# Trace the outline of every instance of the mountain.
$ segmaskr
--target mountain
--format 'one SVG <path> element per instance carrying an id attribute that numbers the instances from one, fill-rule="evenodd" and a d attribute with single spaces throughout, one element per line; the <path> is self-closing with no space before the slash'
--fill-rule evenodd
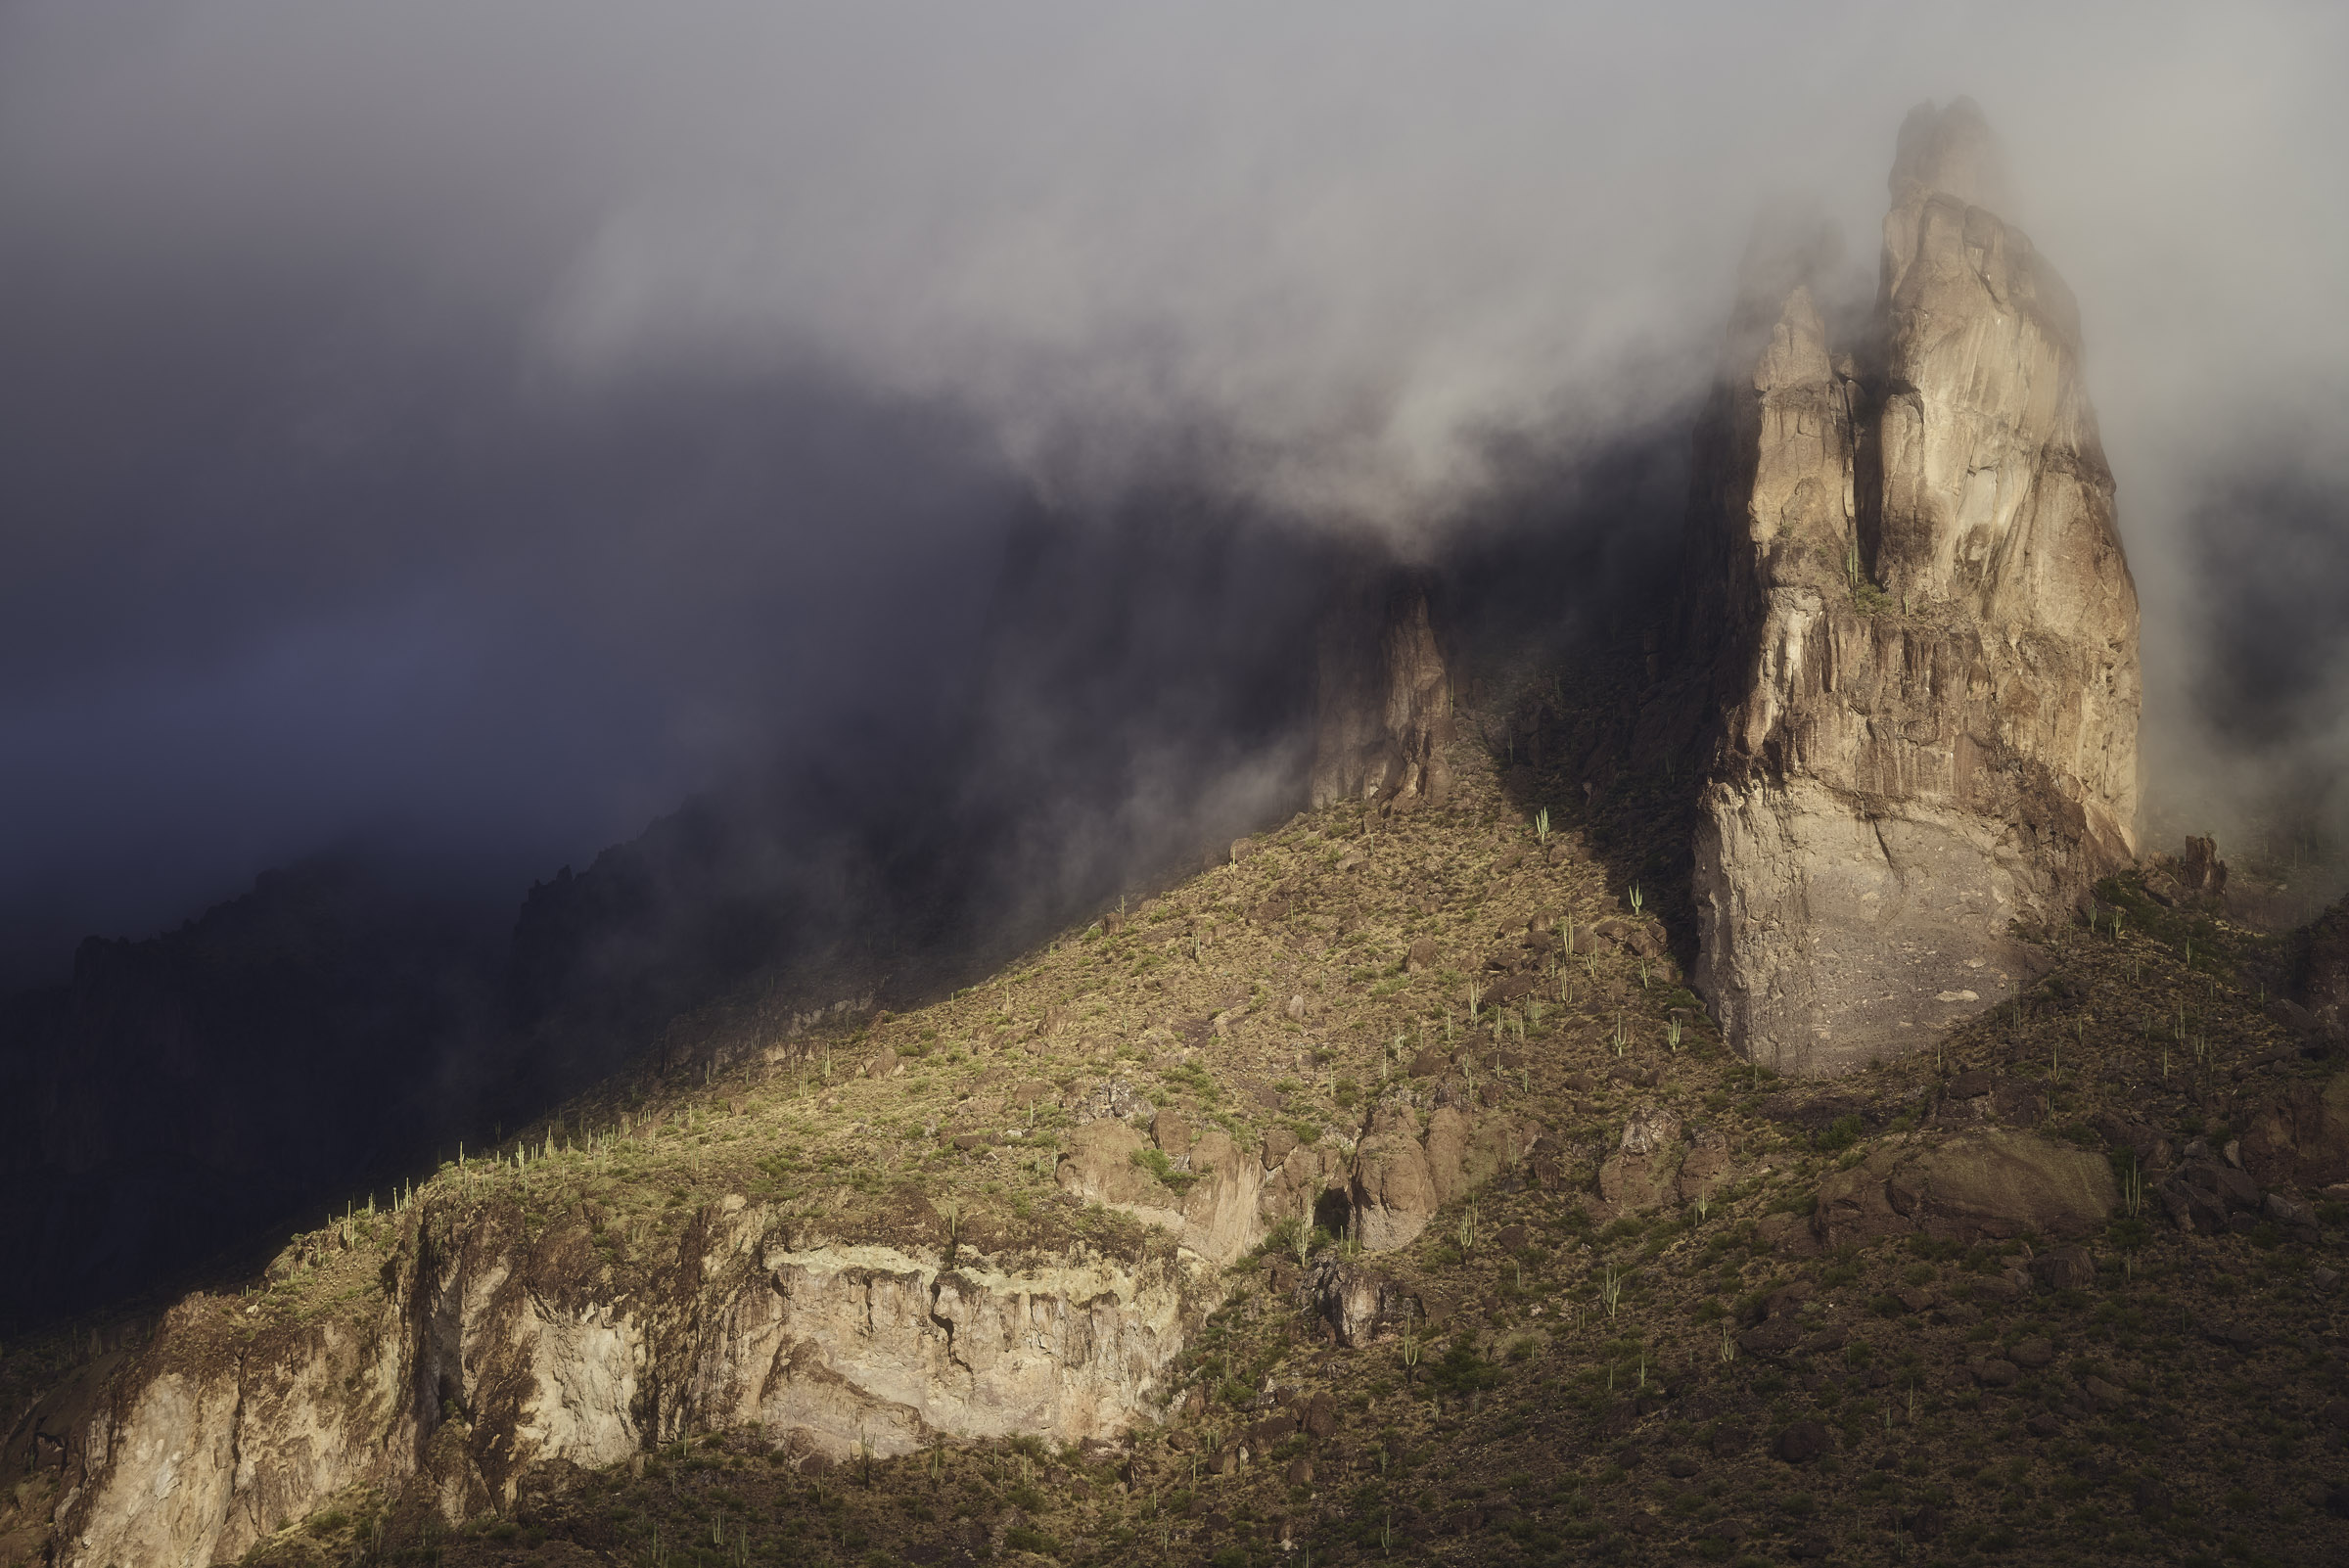
<path id="1" fill-rule="evenodd" d="M 1036 516 L 1010 541 L 977 641 L 931 708 L 798 740 L 792 761 L 722 781 L 576 870 L 564 866 L 504 912 L 443 906 L 410 890 L 419 878 L 351 854 L 262 875 L 250 892 L 161 937 L 85 943 L 70 983 L 0 1001 L 0 1326 L 23 1327 L 252 1263 L 282 1230 L 519 1127 L 634 1062 L 741 1026 L 790 1039 L 820 1019 L 921 999 L 982 977 L 1080 909 L 1182 867 L 1304 794 L 1298 735 L 1312 701 L 1311 629 L 1336 575 L 1325 543 L 1163 495 L 1134 517 L 1093 523 Z"/>
<path id="2" fill-rule="evenodd" d="M 2330 1561 L 2349 1531 L 2333 1462 L 2349 1432 L 2349 1357 L 2336 1320 L 2349 1182 L 2349 1074 L 2321 1021 L 2259 1000 L 2299 969 L 2329 986 L 2337 933 L 2297 945 L 2237 927 L 2204 905 L 2211 865 L 2134 868 L 2098 884 L 2099 917 L 2038 933 L 2034 987 L 1907 1057 L 1814 1085 L 1735 1056 L 1686 988 L 1667 932 L 1607 863 L 1628 823 L 1548 768 L 1520 803 L 1499 714 L 1462 710 L 1443 804 L 1347 800 L 1230 845 L 1221 864 L 1053 936 L 986 982 L 922 1007 L 828 1021 L 792 1039 L 714 1026 L 663 1070 L 651 1063 L 398 1195 L 296 1236 L 260 1277 L 89 1335 L 28 1341 L 8 1355 L 7 1552 L 61 1563 L 326 1562 L 417 1552 L 483 1564 L 528 1553 L 944 1562 L 984 1557 L 1351 1560 L 1875 1556 L 1893 1539 L 1929 1554 L 1978 1546 L 2034 1562 L 2099 1550 L 2121 1561 L 2241 1539 L 2274 1561 Z"/>
<path id="3" fill-rule="evenodd" d="M 537 1084 L 601 1075 L 526 1124 L 297 1230 L 262 1270 L 12 1342 L 0 1357 L 0 1565 L 649 1563 L 1563 1562 L 2341 1560 L 2349 1554 L 2349 1343 L 2340 1303 L 2349 1229 L 2349 906 L 2285 937 L 2237 918 L 2216 845 L 2134 854 L 2134 614 L 2059 284 L 1986 208 L 1995 164 L 1979 116 L 1963 104 L 1913 115 L 1902 138 L 1884 285 L 1872 312 L 1840 309 L 1825 245 L 1757 248 L 1716 397 L 1698 420 L 1679 581 L 1621 563 L 1553 613 L 1558 560 L 1591 561 L 1578 506 L 1429 565 L 1225 531 L 1064 535 L 1016 560 L 953 765 L 798 818 L 762 794 L 701 802 L 531 896 L 508 969 L 506 1051 Z"/>

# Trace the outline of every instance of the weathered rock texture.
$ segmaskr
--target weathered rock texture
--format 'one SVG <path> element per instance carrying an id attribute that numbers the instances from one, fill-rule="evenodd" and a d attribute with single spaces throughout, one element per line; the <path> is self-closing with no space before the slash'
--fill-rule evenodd
<path id="1" fill-rule="evenodd" d="M 1265 1173 L 1257 1156 L 1242 1152 L 1223 1131 L 1211 1130 L 1194 1141 L 1186 1130 L 1173 1136 L 1167 1124 L 1179 1121 L 1171 1115 L 1160 1116 L 1158 1147 L 1192 1177 L 1185 1192 L 1177 1194 L 1135 1160 L 1149 1146 L 1137 1131 L 1118 1119 L 1097 1120 L 1079 1127 L 1055 1173 L 1059 1186 L 1088 1201 L 1097 1202 L 1173 1233 L 1186 1251 L 1219 1267 L 1232 1261 L 1262 1237 L 1258 1203 Z"/>
<path id="2" fill-rule="evenodd" d="M 1821 246 L 1782 248 L 1751 260 L 1720 385 L 1698 433 L 1692 498 L 1692 635 L 1713 642 L 1718 732 L 1695 851 L 1699 987 L 1740 1049 L 1782 1070 L 1831 1074 L 1927 1041 L 1936 1029 L 2010 994 L 2031 964 L 2010 924 L 2055 918 L 2134 852 L 2139 697 L 2138 604 L 2113 521 L 2113 484 L 2082 382 L 2078 315 L 2068 291 L 2021 233 L 1994 214 L 1996 151 L 1977 111 L 1965 101 L 1913 113 L 1902 131 L 1872 323 L 1840 350 L 1819 304 L 1830 254 Z"/>
<path id="3" fill-rule="evenodd" d="M 1310 784 L 1312 803 L 1316 808 L 1340 800 L 1360 800 L 1405 809 L 1422 803 L 1440 805 L 1451 783 L 1443 749 L 1452 736 L 1451 697 L 1447 665 L 1431 622 L 1425 584 L 1408 574 L 1359 574 L 1323 618 L 1317 634 L 1314 749 Z"/>
<path id="4" fill-rule="evenodd" d="M 1391 1101 L 1375 1107 L 1355 1152 L 1347 1197 L 1356 1240 L 1368 1251 L 1386 1251 L 1408 1245 L 1422 1233 L 1442 1206 L 1464 1197 L 1530 1153 L 1537 1132 L 1506 1112 L 1461 1110 L 1459 1103 L 1469 1098 L 1454 1078 L 1437 1084 L 1438 1103 L 1419 1131 L 1419 1113 L 1405 1101 Z"/>
<path id="5" fill-rule="evenodd" d="M 191 1296 L 173 1309 L 152 1343 L 65 1427 L 58 1557 L 72 1568 L 200 1565 L 227 1559 L 352 1486 L 376 1485 L 453 1520 L 511 1505 L 522 1474 L 543 1460 L 606 1466 L 682 1433 L 756 1423 L 801 1452 L 900 1453 L 941 1433 L 974 1438 L 1030 1433 L 1068 1442 L 1116 1433 L 1156 1397 L 1159 1374 L 1220 1292 L 1204 1272 L 1155 1251 L 1122 1259 L 1081 1248 L 985 1255 L 804 1235 L 760 1207 L 732 1199 L 700 1215 L 676 1240 L 673 1260 L 634 1290 L 615 1290 L 584 1221 L 530 1236 L 506 1218 L 412 1208 L 374 1311 L 307 1323 L 281 1315 L 260 1297 Z"/>
<path id="6" fill-rule="evenodd" d="M 141 1351 L 62 1386 L 11 1440 L 55 1449 L 58 1559 L 67 1568 L 194 1568 L 228 1559 L 358 1486 L 453 1522 L 511 1507 L 530 1467 L 553 1461 L 602 1467 L 689 1433 L 758 1426 L 792 1453 L 898 1455 L 939 1439 L 1033 1435 L 1063 1443 L 1107 1437 L 1156 1415 L 1169 1363 L 1223 1293 L 1222 1272 L 1281 1220 L 1359 1210 L 1359 1234 L 1370 1248 L 1403 1246 L 1448 1203 L 1521 1159 L 1531 1133 L 1512 1114 L 1460 1109 L 1466 1089 L 1445 1079 L 1423 1134 L 1409 1103 L 1384 1106 L 1351 1159 L 1335 1148 L 1242 1149 L 1225 1131 L 1162 1112 L 1150 1139 L 1114 1114 L 1080 1125 L 1057 1172 L 1064 1192 L 1119 1210 L 1162 1233 L 1115 1255 L 1083 1242 L 961 1244 L 947 1216 L 908 1216 L 909 1234 L 837 1237 L 737 1195 L 706 1208 L 622 1275 L 584 1206 L 542 1229 L 510 1209 L 427 1200 L 398 1218 L 372 1305 L 304 1321 L 266 1295 L 187 1297 Z M 317 1262 L 297 1248 L 272 1268 L 283 1278 Z M 333 1230 L 299 1246 L 340 1248 Z"/>

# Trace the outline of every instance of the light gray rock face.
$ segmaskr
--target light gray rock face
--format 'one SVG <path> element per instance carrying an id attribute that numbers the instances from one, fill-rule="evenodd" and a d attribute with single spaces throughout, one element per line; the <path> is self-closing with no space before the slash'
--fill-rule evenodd
<path id="1" fill-rule="evenodd" d="M 1739 1048 L 1781 1071 L 1830 1074 L 1929 1042 L 1937 1029 L 2011 994 L 2032 967 L 2011 924 L 2061 918 L 2096 878 L 2133 857 L 2138 802 L 2138 604 L 2114 523 L 2113 484 L 2082 381 L 2077 311 L 2068 291 L 2022 234 L 1985 207 L 1999 192 L 1996 147 L 1972 104 L 1913 112 L 1900 136 L 1874 317 L 1859 342 L 1839 349 L 1815 300 L 1826 254 L 1798 248 L 1754 259 L 1729 334 L 1722 382 L 1698 434 L 1691 526 L 1695 600 L 1719 648 L 1715 690 L 1723 720 L 1702 802 L 1694 873 L 1700 943 L 1696 981 Z"/>
<path id="2" fill-rule="evenodd" d="M 651 1288 L 616 1289 L 581 1225 L 537 1239 L 457 1206 L 412 1205 L 381 1299 L 371 1308 L 307 1323 L 246 1297 L 189 1296 L 83 1413 L 67 1453 L 54 1518 L 60 1568 L 191 1568 L 230 1560 L 356 1485 L 422 1503 L 453 1523 L 513 1504 L 523 1474 L 543 1460 L 604 1466 L 690 1433 L 759 1424 L 796 1453 L 898 1454 L 940 1438 L 1032 1435 L 1062 1443 L 1108 1436 L 1155 1415 L 1175 1355 L 1224 1291 L 1214 1267 L 1184 1255 L 1108 1256 L 1087 1248 L 986 1254 L 798 1233 L 783 1217 L 735 1197 L 697 1216 Z"/>
<path id="3" fill-rule="evenodd" d="M 1314 752 L 1310 782 L 1311 803 L 1316 809 L 1340 800 L 1359 800 L 1398 809 L 1442 802 L 1451 782 L 1443 749 L 1452 736 L 1451 699 L 1448 668 L 1431 620 L 1425 586 L 1405 576 L 1383 581 L 1365 573 L 1354 582 L 1321 622 L 1317 642 Z"/>

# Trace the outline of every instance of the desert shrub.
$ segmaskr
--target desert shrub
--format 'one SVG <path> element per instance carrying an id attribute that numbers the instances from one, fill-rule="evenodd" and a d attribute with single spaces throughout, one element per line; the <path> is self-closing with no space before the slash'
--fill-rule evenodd
<path id="1" fill-rule="evenodd" d="M 1855 1114 L 1847 1114 L 1833 1120 L 1827 1128 L 1814 1135 L 1815 1146 L 1822 1152 L 1839 1152 L 1854 1146 L 1863 1132 L 1862 1119 Z"/>

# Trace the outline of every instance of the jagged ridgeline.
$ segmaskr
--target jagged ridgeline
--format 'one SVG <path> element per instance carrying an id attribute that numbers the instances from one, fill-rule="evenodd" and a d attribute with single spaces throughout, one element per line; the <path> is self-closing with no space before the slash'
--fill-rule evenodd
<path id="1" fill-rule="evenodd" d="M 2338 1287 L 2349 1202 L 2349 914 L 2280 938 L 2232 919 L 2216 849 L 2132 863 L 2135 619 L 2056 284 L 1986 208 L 1987 139 L 1962 104 L 1904 131 L 1879 325 L 1838 350 L 1795 262 L 1739 306 L 1728 381 L 1700 425 L 1681 648 L 1640 602 L 1569 656 L 1470 657 L 1468 571 L 1348 565 L 1297 637 L 1313 745 L 1291 815 L 1135 896 L 1109 899 L 951 993 L 807 1020 L 720 1005 L 683 1015 L 669 1053 L 291 1241 L 260 1277 L 11 1348 L 1 1363 L 0 1567 L 595 1560 L 630 1564 L 1297 1562 L 2339 1561 L 2349 1554 L 2349 1374 Z M 2033 397 L 2009 407 L 2002 353 L 2021 346 Z"/>

